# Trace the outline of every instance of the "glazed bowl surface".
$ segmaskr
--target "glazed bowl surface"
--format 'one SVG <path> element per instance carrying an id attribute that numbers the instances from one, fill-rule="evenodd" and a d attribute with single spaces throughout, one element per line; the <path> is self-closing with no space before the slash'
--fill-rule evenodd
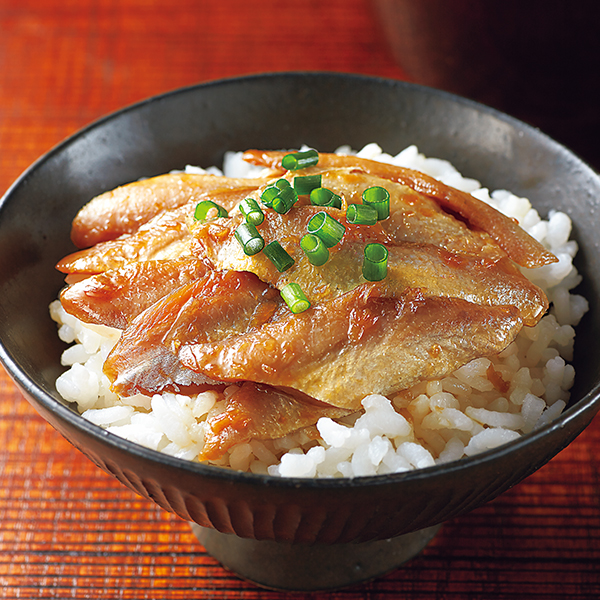
<path id="1" fill-rule="evenodd" d="M 336 544 L 385 539 L 435 525 L 489 501 L 538 469 L 564 448 L 588 425 L 600 407 L 600 354 L 594 351 L 600 338 L 600 318 L 595 309 L 600 299 L 600 231 L 595 222 L 600 205 L 600 177 L 575 155 L 539 131 L 502 113 L 450 94 L 397 81 L 351 75 L 322 73 L 281 73 L 216 81 L 163 94 L 110 115 L 78 132 L 33 164 L 6 193 L 0 207 L 0 359 L 28 400 L 47 421 L 94 462 L 130 488 L 189 521 L 243 538 L 290 543 Z M 287 479 L 235 472 L 182 460 L 138 446 L 105 431 L 83 419 L 58 396 L 53 383 L 61 372 L 60 355 L 64 349 L 47 309 L 64 283 L 54 266 L 60 258 L 74 250 L 69 237 L 71 221 L 77 210 L 93 196 L 122 184 L 193 164 L 201 166 L 220 165 L 227 150 L 294 148 L 306 144 L 327 152 L 345 143 L 358 148 L 375 141 L 391 155 L 414 143 L 425 155 L 450 160 L 464 176 L 476 178 L 489 189 L 507 189 L 530 200 L 543 217 L 553 208 L 566 212 L 574 223 L 573 236 L 581 247 L 575 264 L 585 279 L 578 290 L 592 306 L 577 330 L 575 365 L 577 375 L 570 405 L 556 421 L 504 446 L 461 461 L 401 474 L 349 479 Z"/>

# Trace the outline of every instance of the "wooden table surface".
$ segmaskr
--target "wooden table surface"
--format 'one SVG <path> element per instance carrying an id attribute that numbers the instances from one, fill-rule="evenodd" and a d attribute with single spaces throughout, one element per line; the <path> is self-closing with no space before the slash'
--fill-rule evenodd
<path id="1" fill-rule="evenodd" d="M 199 82 L 252 73 L 291 70 L 327 70 L 406 78 L 385 44 L 368 0 L 299 1 L 181 0 L 177 4 L 159 0 L 0 0 L 0 193 L 4 192 L 28 165 L 67 136 L 105 114 L 152 95 Z M 142 499 L 94 466 L 37 415 L 5 374 L 0 370 L 0 598 L 238 599 L 304 597 L 259 589 L 224 570 L 198 543 L 186 523 Z M 314 598 L 374 599 L 387 598 L 426 599 L 600 598 L 600 422 L 598 418 L 575 442 L 532 476 L 488 505 L 445 524 L 427 550 L 407 565 L 375 581 L 339 591 L 314 594 Z"/>

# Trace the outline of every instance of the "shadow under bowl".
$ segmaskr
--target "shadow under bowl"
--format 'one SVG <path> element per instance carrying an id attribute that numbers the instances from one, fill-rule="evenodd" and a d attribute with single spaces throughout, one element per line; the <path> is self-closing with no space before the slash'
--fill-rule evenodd
<path id="1" fill-rule="evenodd" d="M 406 473 L 363 478 L 327 480 L 286 479 L 235 472 L 173 458 L 121 439 L 84 420 L 58 396 L 53 383 L 61 372 L 60 355 L 64 349 L 47 311 L 64 281 L 54 267 L 59 258 L 74 250 L 69 238 L 71 220 L 79 208 L 93 196 L 127 182 L 191 165 L 219 165 L 226 150 L 294 148 L 304 143 L 326 152 L 346 143 L 357 149 L 374 140 L 393 155 L 413 143 L 426 155 L 449 160 L 465 175 L 492 189 L 507 189 L 529 199 L 542 216 L 555 207 L 569 214 L 574 224 L 573 236 L 581 246 L 576 263 L 584 280 L 578 291 L 595 307 L 600 301 L 600 231 L 595 222 L 600 200 L 600 177 L 570 151 L 537 130 L 506 115 L 451 94 L 397 81 L 331 73 L 283 73 L 224 80 L 177 90 L 123 109 L 83 129 L 38 160 L 9 188 L 0 205 L 0 359 L 20 389 L 42 417 L 100 467 L 134 491 L 203 528 L 206 546 L 212 531 L 242 545 L 251 540 L 279 544 L 292 559 L 284 565 L 291 577 L 275 584 L 266 575 L 261 584 L 288 589 L 313 589 L 294 578 L 293 551 L 298 548 L 359 544 L 372 548 L 373 543 L 425 530 L 487 502 L 537 470 L 573 440 L 588 425 L 599 408 L 600 354 L 592 351 L 600 337 L 600 316 L 592 307 L 578 329 L 575 362 L 577 375 L 570 405 L 556 421 L 500 448 L 464 460 Z M 320 583 L 321 588 L 337 587 L 359 580 L 340 573 L 334 581 Z M 359 573 L 362 579 L 381 573 L 372 569 Z"/>

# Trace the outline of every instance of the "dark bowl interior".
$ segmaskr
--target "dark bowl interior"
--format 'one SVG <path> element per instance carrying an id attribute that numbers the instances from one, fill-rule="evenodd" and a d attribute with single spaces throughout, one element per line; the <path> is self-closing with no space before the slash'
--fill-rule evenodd
<path id="1" fill-rule="evenodd" d="M 59 358 L 63 348 L 47 309 L 62 285 L 62 276 L 53 269 L 56 261 L 73 250 L 69 239 L 70 223 L 77 210 L 94 195 L 123 183 L 193 164 L 204 166 L 220 164 L 225 151 L 252 148 L 293 148 L 305 143 L 327 152 L 344 143 L 357 148 L 376 140 L 389 154 L 415 143 L 424 154 L 451 160 L 464 175 L 474 177 L 491 189 L 505 188 L 530 199 L 543 216 L 556 207 L 570 214 L 580 249 L 576 263 L 585 280 L 579 289 L 594 308 L 600 299 L 600 231 L 594 222 L 600 196 L 600 178 L 572 153 L 538 131 L 503 114 L 449 94 L 396 81 L 337 74 L 305 73 L 266 75 L 220 81 L 175 91 L 124 109 L 89 126 L 49 152 L 24 173 L 3 198 L 0 213 L 0 329 L 2 362 L 38 412 L 89 458 L 129 487 L 189 521 L 247 538 L 292 542 L 335 543 L 383 539 L 430 526 L 487 502 L 539 468 L 574 439 L 587 426 L 600 406 L 599 392 L 600 354 L 591 351 L 600 337 L 600 316 L 592 308 L 578 329 L 575 364 L 577 376 L 571 404 L 558 421 L 501 448 L 451 464 L 403 474 L 345 480 L 295 480 L 236 473 L 172 458 L 124 441 L 85 421 L 60 400 L 53 384 L 61 369 Z"/>

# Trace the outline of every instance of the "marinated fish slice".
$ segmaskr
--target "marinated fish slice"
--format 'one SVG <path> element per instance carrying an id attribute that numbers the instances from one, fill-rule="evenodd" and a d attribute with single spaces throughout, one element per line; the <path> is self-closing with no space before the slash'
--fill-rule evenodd
<path id="1" fill-rule="evenodd" d="M 390 394 L 407 388 L 419 381 L 442 377 L 476 357 L 495 355 L 512 342 L 522 325 L 517 309 L 513 307 L 482 307 L 459 299 L 427 298 L 417 290 L 408 290 L 399 298 L 381 298 L 376 284 L 365 284 L 335 299 L 318 304 L 300 314 L 280 313 L 260 327 L 243 335 L 226 337 L 222 342 L 182 344 L 178 357 L 185 366 L 210 378 L 233 381 L 247 380 L 279 387 L 292 388 L 322 402 L 347 409 L 359 409 L 362 398 L 371 393 Z"/>
<path id="2" fill-rule="evenodd" d="M 254 439 L 261 440 L 276 439 L 315 423 L 322 417 L 337 418 L 347 415 L 350 411 L 312 401 L 299 399 L 290 394 L 270 387 L 249 382 L 245 382 L 236 393 L 229 397 L 224 411 L 208 417 L 203 452 L 199 455 L 199 460 L 216 460 L 234 445 Z"/>
<path id="3" fill-rule="evenodd" d="M 342 208 L 345 212 L 348 203 L 362 204 L 362 195 L 366 188 L 377 186 L 383 187 L 390 193 L 390 214 L 388 218 L 377 223 L 393 242 L 425 242 L 452 251 L 495 259 L 507 255 L 486 232 L 470 230 L 465 222 L 444 211 L 437 202 L 405 185 L 361 172 L 357 173 L 347 168 L 320 170 L 322 178 L 322 186 L 331 189 L 346 202 Z M 304 170 L 307 174 L 312 171 L 318 171 L 318 167 Z"/>
<path id="4" fill-rule="evenodd" d="M 428 244 L 408 244 L 388 247 L 387 277 L 379 283 L 383 297 L 399 298 L 408 288 L 419 289 L 425 297 L 456 298 L 483 306 L 515 306 L 524 325 L 535 326 L 548 309 L 548 300 L 543 291 L 525 278 L 508 258 L 493 261 L 455 254 Z M 341 248 L 321 269 L 322 276 L 340 289 L 347 282 L 347 292 L 365 282 L 362 273 L 363 244 L 348 244 Z"/>
<path id="5" fill-rule="evenodd" d="M 163 211 L 173 209 L 190 202 L 199 202 L 208 193 L 241 188 L 250 191 L 259 187 L 265 183 L 265 179 L 236 179 L 207 174 L 192 174 L 178 173 L 161 175 L 124 185 L 95 197 L 86 204 L 77 214 L 72 224 L 71 239 L 78 248 L 86 248 L 105 241 L 115 239 L 121 235 L 134 233 L 142 225 Z M 233 209 L 234 203 L 223 207 L 228 211 Z"/>
<path id="6" fill-rule="evenodd" d="M 134 234 L 123 234 L 117 239 L 101 242 L 90 248 L 78 251 L 63 258 L 56 267 L 59 271 L 69 274 L 91 275 L 120 268 L 132 262 L 155 260 L 176 259 L 190 253 L 189 245 L 191 238 L 187 223 L 192 219 L 196 205 L 195 201 L 168 211 L 162 212 L 143 225 Z M 246 197 L 248 190 L 244 188 L 240 190 L 217 191 L 209 197 L 219 205 L 236 205 Z"/>
<path id="7" fill-rule="evenodd" d="M 181 259 L 144 261 L 129 264 L 121 268 L 93 275 L 63 289 L 60 295 L 60 300 L 65 311 L 86 323 L 99 324 L 123 330 L 142 312 L 176 289 L 205 275 L 211 269 L 205 263 L 194 257 L 189 256 Z"/>
<path id="8" fill-rule="evenodd" d="M 149 395 L 166 391 L 178 391 L 184 386 L 217 384 L 218 380 L 194 373 L 180 364 L 177 358 L 178 339 L 210 343 L 226 335 L 237 334 L 242 335 L 249 329 L 268 320 L 281 303 L 279 293 L 250 273 L 222 272 L 210 271 L 203 277 L 179 288 L 140 314 L 122 334 L 120 339 L 105 361 L 104 371 L 111 382 L 113 391 L 124 397 L 140 393 Z"/>
<path id="9" fill-rule="evenodd" d="M 349 204 L 362 204 L 362 194 L 369 187 L 382 186 L 390 193 L 390 217 L 377 223 L 389 237 L 389 241 L 401 241 L 426 242 L 454 251 L 492 258 L 499 258 L 507 255 L 488 234 L 482 231 L 469 229 L 465 222 L 446 212 L 432 199 L 415 191 L 408 186 L 362 172 L 355 172 L 349 168 L 339 168 L 323 169 L 314 167 L 302 170 L 302 175 L 321 174 L 321 185 L 339 195 L 342 201 L 341 209 L 344 214 Z M 307 196 L 301 196 L 295 206 L 311 205 Z M 293 171 L 282 176 L 293 184 Z M 251 194 L 257 201 L 260 197 L 262 188 Z"/>
<path id="10" fill-rule="evenodd" d="M 160 214 L 141 226 L 134 234 L 125 234 L 113 240 L 101 242 L 90 248 L 78 251 L 65 257 L 57 264 L 56 268 L 63 273 L 91 275 L 121 268 L 131 263 L 141 261 L 175 259 L 189 253 L 190 232 L 186 221 L 193 213 L 195 204 L 188 204 Z"/>
<path id="11" fill-rule="evenodd" d="M 351 168 L 392 181 L 406 185 L 416 191 L 434 199 L 443 208 L 451 213 L 458 214 L 468 222 L 471 226 L 486 232 L 505 250 L 512 260 L 524 267 L 533 268 L 556 262 L 557 258 L 526 232 L 514 221 L 472 195 L 450 187 L 420 172 L 393 165 L 354 156 L 320 153 L 318 169 L 346 167 Z M 275 169 L 281 169 L 281 160 L 286 152 L 272 151 L 248 150 L 243 156 L 246 161 L 256 165 L 261 165 Z"/>
<path id="12" fill-rule="evenodd" d="M 310 286 L 314 300 L 346 291 L 346 283 L 343 290 L 334 289 L 335 284 L 329 283 L 318 269 L 310 264 L 300 247 L 300 239 L 306 232 L 308 221 L 316 214 L 324 210 L 340 221 L 344 219 L 341 211 L 334 209 L 306 206 L 298 207 L 284 215 L 271 210 L 265 210 L 265 220 L 257 229 L 267 244 L 276 240 L 294 258 L 295 263 L 289 271 L 281 274 L 263 251 L 250 257 L 245 254 L 235 235 L 235 231 L 244 220 L 238 213 L 230 219 L 195 225 L 192 230 L 195 242 L 192 247 L 194 252 L 200 256 L 204 256 L 218 269 L 225 269 L 253 272 L 262 280 L 280 289 L 288 282 L 294 281 L 303 286 Z M 378 228 L 379 238 L 382 241 L 390 239 Z M 318 280 L 312 281 L 312 275 L 316 276 Z M 331 249 L 332 255 L 336 249 Z M 371 233 L 376 237 L 376 232 Z"/>
<path id="13" fill-rule="evenodd" d="M 519 309 L 524 325 L 534 326 L 548 309 L 548 302 L 545 293 L 527 279 L 503 252 L 495 259 L 451 252 L 427 243 L 393 242 L 381 223 L 373 226 L 355 225 L 347 222 L 343 211 L 330 208 L 324 210 L 344 225 L 346 230 L 342 239 L 330 252 L 329 260 L 321 266 L 312 265 L 300 247 L 300 239 L 306 232 L 308 221 L 323 208 L 302 205 L 283 215 L 273 211 L 265 211 L 265 222 L 258 228 L 266 243 L 277 239 L 295 261 L 291 268 L 281 273 L 263 252 L 248 257 L 244 252 L 233 234 L 241 221 L 240 216 L 194 227 L 193 234 L 200 248 L 200 255 L 205 255 L 216 268 L 253 272 L 262 280 L 279 289 L 292 282 L 297 282 L 312 303 L 326 300 L 347 292 L 364 283 L 362 268 L 364 248 L 367 243 L 376 242 L 385 244 L 388 250 L 388 274 L 379 285 L 383 296 L 398 297 L 408 288 L 420 288 L 423 295 L 460 298 L 480 305 L 495 306 L 514 305 Z"/>

